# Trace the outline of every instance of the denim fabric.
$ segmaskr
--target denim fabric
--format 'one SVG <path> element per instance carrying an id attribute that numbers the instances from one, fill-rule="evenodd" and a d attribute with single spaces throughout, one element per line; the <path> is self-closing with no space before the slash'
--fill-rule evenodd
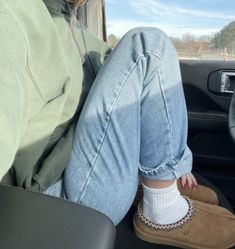
<path id="1" fill-rule="evenodd" d="M 186 143 L 187 137 L 187 114 L 180 73 L 179 64 L 175 49 L 165 34 L 158 29 L 150 28 L 137 28 L 128 32 L 122 39 L 102 67 L 93 84 L 85 103 L 75 131 L 72 157 L 65 171 L 63 180 L 50 188 L 45 193 L 56 195 L 53 191 L 63 195 L 63 197 L 75 202 L 85 205 L 100 211 L 110 217 L 115 224 L 119 223 L 130 207 L 135 196 L 138 183 L 138 174 L 150 179 L 167 180 L 178 178 L 190 172 L 192 167 L 192 155 Z"/>

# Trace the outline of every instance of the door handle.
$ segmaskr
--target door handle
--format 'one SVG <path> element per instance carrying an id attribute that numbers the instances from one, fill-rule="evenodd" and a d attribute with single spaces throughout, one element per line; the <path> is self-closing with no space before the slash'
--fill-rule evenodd
<path id="1" fill-rule="evenodd" d="M 235 82 L 235 72 L 224 72 L 224 70 L 221 74 L 220 89 L 220 93 L 230 93 L 230 94 L 234 92 Z"/>

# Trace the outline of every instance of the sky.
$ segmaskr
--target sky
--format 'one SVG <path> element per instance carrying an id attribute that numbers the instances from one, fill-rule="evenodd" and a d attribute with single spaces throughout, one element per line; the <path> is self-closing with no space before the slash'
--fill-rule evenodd
<path id="1" fill-rule="evenodd" d="M 113 34 L 120 37 L 129 30 L 135 27 L 146 26 L 159 28 L 166 32 L 169 36 L 180 37 L 185 33 L 189 32 L 197 37 L 206 35 L 210 36 L 221 30 L 224 26 L 228 25 L 231 21 L 235 21 L 235 0 L 105 0 L 106 8 L 106 13 L 107 29 L 108 35 Z"/>

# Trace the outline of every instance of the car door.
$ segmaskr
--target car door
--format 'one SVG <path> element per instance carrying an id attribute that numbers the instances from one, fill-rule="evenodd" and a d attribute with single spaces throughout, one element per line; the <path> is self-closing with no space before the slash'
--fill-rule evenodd
<path id="1" fill-rule="evenodd" d="M 185 96 L 188 110 L 189 130 L 188 143 L 193 153 L 194 159 L 194 170 L 204 176 L 208 178 L 224 192 L 231 202 L 235 207 L 235 144 L 230 135 L 228 129 L 228 113 L 233 89 L 235 70 L 235 61 L 214 61 L 192 60 L 181 60 L 180 63 Z M 224 83 L 226 85 L 224 90 Z"/>

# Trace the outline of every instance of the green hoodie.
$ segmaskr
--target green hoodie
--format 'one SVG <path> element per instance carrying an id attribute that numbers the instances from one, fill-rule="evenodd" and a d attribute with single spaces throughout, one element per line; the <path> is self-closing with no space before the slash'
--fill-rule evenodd
<path id="1" fill-rule="evenodd" d="M 95 77 L 90 65 L 82 66 L 81 57 L 75 44 L 67 17 L 66 6 L 63 0 L 0 0 L 0 123 L 0 177 L 2 183 L 13 185 L 39 191 L 43 191 L 58 180 L 62 175 L 70 157 L 75 125 L 86 96 Z M 85 33 L 88 50 L 96 72 L 100 69 L 109 50 L 107 44 L 88 33 Z M 81 32 L 77 28 L 76 37 L 79 44 L 83 44 Z"/>

